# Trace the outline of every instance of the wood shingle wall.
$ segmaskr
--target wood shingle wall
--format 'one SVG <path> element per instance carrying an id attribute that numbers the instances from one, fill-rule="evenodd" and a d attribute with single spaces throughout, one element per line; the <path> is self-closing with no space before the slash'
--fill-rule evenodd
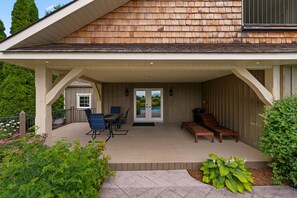
<path id="1" fill-rule="evenodd" d="M 242 31 L 241 28 L 242 23 L 241 0 L 131 0 L 131 1 L 108 14 L 94 21 L 77 31 L 60 40 L 59 43 L 290 43 L 297 42 L 297 32 L 272 31 L 252 32 Z"/>

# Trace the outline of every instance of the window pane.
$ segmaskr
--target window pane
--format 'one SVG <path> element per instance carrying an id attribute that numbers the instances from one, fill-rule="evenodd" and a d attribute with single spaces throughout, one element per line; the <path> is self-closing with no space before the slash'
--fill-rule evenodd
<path id="1" fill-rule="evenodd" d="M 90 107 L 90 96 L 79 96 L 79 107 L 87 107 L 85 108 Z"/>

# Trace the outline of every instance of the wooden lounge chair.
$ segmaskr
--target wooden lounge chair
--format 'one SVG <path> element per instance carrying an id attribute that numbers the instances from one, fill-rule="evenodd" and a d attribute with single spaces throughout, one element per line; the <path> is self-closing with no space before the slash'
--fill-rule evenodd
<path id="1" fill-rule="evenodd" d="M 181 128 L 183 129 L 184 128 L 191 132 L 193 135 L 194 133 L 195 139 L 195 143 L 199 142 L 198 141 L 198 136 L 210 136 L 212 144 L 214 141 L 214 136 L 213 132 L 212 132 L 198 124 L 194 122 L 182 122 Z"/>
<path id="2" fill-rule="evenodd" d="M 228 129 L 220 125 L 219 124 L 216 120 L 212 114 L 208 113 L 201 113 L 200 116 L 204 126 L 213 131 L 219 134 L 219 142 L 222 143 L 222 137 L 225 136 L 233 137 L 237 143 L 238 141 L 238 133 L 230 129 Z"/>

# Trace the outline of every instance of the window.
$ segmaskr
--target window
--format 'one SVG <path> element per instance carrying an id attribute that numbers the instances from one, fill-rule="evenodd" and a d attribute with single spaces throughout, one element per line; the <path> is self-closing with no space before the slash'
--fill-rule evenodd
<path id="1" fill-rule="evenodd" d="M 243 29 L 297 29 L 297 0 L 243 0 Z"/>
<path id="2" fill-rule="evenodd" d="M 91 108 L 91 93 L 78 93 L 77 96 L 77 108 Z"/>

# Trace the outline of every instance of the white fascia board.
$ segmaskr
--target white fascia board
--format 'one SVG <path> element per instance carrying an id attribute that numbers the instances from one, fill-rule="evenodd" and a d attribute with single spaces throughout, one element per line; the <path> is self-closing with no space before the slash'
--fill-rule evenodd
<path id="1" fill-rule="evenodd" d="M 20 59 L 25 60 L 150 60 L 211 60 L 273 60 L 297 60 L 297 53 L 18 53 L 8 52 L 2 53 L 0 51 L 0 60 L 16 60 Z"/>
<path id="2" fill-rule="evenodd" d="M 20 42 L 37 33 L 41 30 L 55 23 L 61 19 L 71 14 L 81 8 L 94 1 L 96 0 L 78 0 L 73 3 L 67 7 L 62 10 L 61 12 L 57 12 L 40 21 L 33 25 L 29 28 L 23 30 L 22 32 L 18 33 L 10 38 L 9 38 L 1 43 L 0 44 L 0 51 L 4 51 L 12 47 Z"/>

